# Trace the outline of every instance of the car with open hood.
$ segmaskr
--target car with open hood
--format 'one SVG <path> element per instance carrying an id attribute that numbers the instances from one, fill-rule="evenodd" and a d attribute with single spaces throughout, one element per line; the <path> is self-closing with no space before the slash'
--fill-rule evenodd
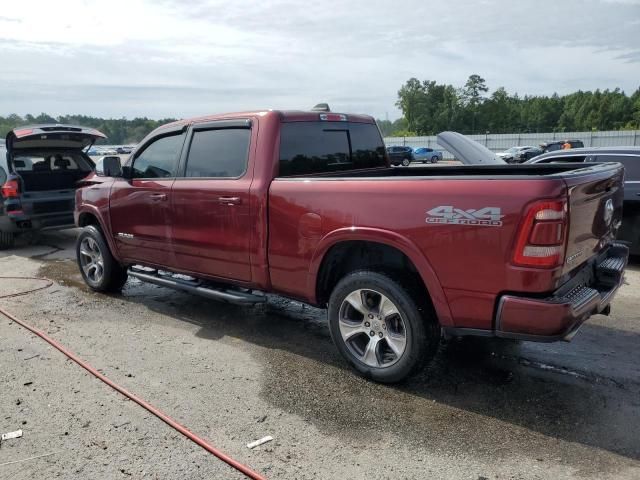
<path id="1" fill-rule="evenodd" d="M 73 218 L 75 191 L 79 182 L 94 170 L 94 163 L 85 152 L 97 140 L 107 138 L 104 134 L 92 128 L 57 124 L 28 126 L 16 128 L 7 135 L 5 142 L 6 150 L 0 163 L 0 248 L 10 248 L 19 234 L 47 229 L 57 229 L 73 227 Z"/>

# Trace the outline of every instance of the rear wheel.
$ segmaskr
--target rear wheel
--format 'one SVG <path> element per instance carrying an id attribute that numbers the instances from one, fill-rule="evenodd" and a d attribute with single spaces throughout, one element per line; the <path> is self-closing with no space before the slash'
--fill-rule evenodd
<path id="1" fill-rule="evenodd" d="M 431 163 L 437 163 L 438 161 L 438 157 L 436 156 L 432 156 L 431 159 Z"/>
<path id="2" fill-rule="evenodd" d="M 402 161 L 402 165 L 406 167 L 410 165 L 410 163 L 411 163 L 409 158 L 404 158 Z"/>
<path id="3" fill-rule="evenodd" d="M 78 237 L 76 245 L 77 262 L 84 280 L 87 285 L 93 290 L 103 292 L 119 292 L 127 281 L 127 270 L 114 259 L 100 229 L 95 226 L 91 225 L 84 228 Z"/>
<path id="4" fill-rule="evenodd" d="M 11 232 L 4 232 L 0 231 L 0 250 L 3 250 L 13 248 L 15 244 L 15 234 Z"/>
<path id="5" fill-rule="evenodd" d="M 329 326 L 334 343 L 347 362 L 361 375 L 383 383 L 397 382 L 419 371 L 436 353 L 440 338 L 440 329 L 427 304 L 396 280 L 386 274 L 364 270 L 351 273 L 342 279 L 333 290 L 329 303 Z"/>

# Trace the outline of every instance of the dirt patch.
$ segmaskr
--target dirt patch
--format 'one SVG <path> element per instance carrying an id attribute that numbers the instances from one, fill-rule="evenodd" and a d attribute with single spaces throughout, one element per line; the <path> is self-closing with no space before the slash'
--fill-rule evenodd
<path id="1" fill-rule="evenodd" d="M 90 291 L 83 279 L 76 263 L 68 260 L 47 260 L 41 259 L 40 261 L 44 263 L 39 269 L 38 276 L 48 278 L 62 285 L 72 287 L 78 288 L 85 291 Z"/>

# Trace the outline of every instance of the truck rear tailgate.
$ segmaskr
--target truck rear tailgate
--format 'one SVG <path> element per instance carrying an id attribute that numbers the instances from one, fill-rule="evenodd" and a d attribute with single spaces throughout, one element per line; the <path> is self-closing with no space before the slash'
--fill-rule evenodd
<path id="1" fill-rule="evenodd" d="M 610 164 L 610 168 L 602 168 L 604 165 L 581 169 L 574 174 L 565 175 L 564 179 L 567 185 L 569 201 L 569 227 L 563 273 L 567 273 L 573 270 L 602 250 L 604 246 L 615 238 L 615 234 L 621 222 L 624 196 L 623 180 L 624 170 L 622 166 L 617 164 Z"/>

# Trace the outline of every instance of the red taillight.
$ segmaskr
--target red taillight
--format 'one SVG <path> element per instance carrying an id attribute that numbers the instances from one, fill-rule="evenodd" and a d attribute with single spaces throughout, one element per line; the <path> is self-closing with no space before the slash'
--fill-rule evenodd
<path id="1" fill-rule="evenodd" d="M 513 261 L 515 265 L 534 267 L 556 267 L 562 265 L 564 261 L 566 232 L 568 223 L 567 203 L 563 201 L 543 201 L 532 204 L 528 209 L 519 231 L 516 243 Z"/>
<path id="2" fill-rule="evenodd" d="M 32 134 L 33 133 L 33 129 L 20 129 L 14 131 L 15 136 L 18 138 L 28 135 Z"/>
<path id="3" fill-rule="evenodd" d="M 12 198 L 18 198 L 20 193 L 19 189 L 19 185 L 18 181 L 14 179 L 8 181 L 0 187 L 0 193 L 4 199 Z"/>

